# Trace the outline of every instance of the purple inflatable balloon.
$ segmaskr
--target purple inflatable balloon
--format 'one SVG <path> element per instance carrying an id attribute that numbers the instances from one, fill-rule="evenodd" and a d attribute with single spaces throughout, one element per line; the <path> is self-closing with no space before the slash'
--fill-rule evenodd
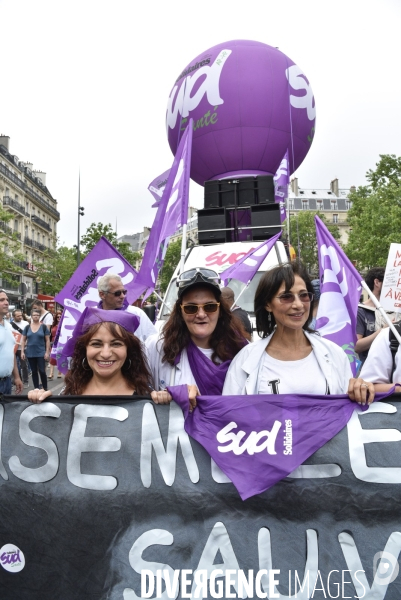
<path id="1" fill-rule="evenodd" d="M 312 143 L 315 126 L 315 104 L 312 90 L 308 80 L 299 67 L 278 49 L 256 41 L 237 40 L 223 43 L 206 51 L 194 59 L 182 72 L 177 79 L 169 97 L 166 120 L 169 144 L 174 154 L 190 117 L 194 119 L 191 178 L 202 186 L 206 180 L 235 176 L 275 174 L 287 149 L 289 153 L 290 173 L 294 172 L 303 161 Z"/>

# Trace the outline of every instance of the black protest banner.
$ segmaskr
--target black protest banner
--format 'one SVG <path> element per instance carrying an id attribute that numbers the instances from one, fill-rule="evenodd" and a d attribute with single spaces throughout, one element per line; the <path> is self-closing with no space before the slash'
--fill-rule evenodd
<path id="1" fill-rule="evenodd" d="M 374 405 L 365 414 L 354 413 L 348 425 L 295 472 L 263 494 L 242 501 L 233 485 L 225 478 L 201 446 L 189 438 L 183 429 L 183 417 L 178 405 L 156 406 L 148 399 L 106 398 L 65 398 L 34 405 L 16 398 L 0 403 L 1 450 L 0 455 L 0 598 L 5 600 L 130 599 L 150 597 L 173 598 L 295 597 L 305 599 L 360 597 L 377 600 L 398 600 L 401 596 L 398 560 L 401 547 L 401 427 L 400 406 L 396 396 Z"/>

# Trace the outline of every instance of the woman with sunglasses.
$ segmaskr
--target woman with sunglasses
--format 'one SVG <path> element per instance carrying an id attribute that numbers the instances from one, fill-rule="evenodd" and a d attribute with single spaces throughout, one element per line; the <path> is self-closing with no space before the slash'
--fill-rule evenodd
<path id="1" fill-rule="evenodd" d="M 209 269 L 197 268 L 182 273 L 177 280 L 178 298 L 160 337 L 152 336 L 145 342 L 152 374 L 157 388 L 162 390 L 171 385 L 187 384 L 196 386 L 202 394 L 212 395 L 221 394 L 226 372 L 232 359 L 246 343 L 241 323 L 233 319 L 230 308 L 221 298 L 220 279 L 217 273 Z"/>
<path id="2" fill-rule="evenodd" d="M 374 386 L 360 379 L 353 379 L 348 357 L 342 349 L 332 342 L 323 338 L 309 326 L 313 316 L 313 288 L 306 270 L 299 261 L 270 269 L 261 279 L 255 295 L 255 311 L 257 331 L 262 339 L 243 349 L 236 357 L 229 368 L 223 390 L 223 395 L 254 394 L 307 394 L 322 395 L 349 394 L 350 398 L 362 404 L 371 403 L 374 397 Z"/>

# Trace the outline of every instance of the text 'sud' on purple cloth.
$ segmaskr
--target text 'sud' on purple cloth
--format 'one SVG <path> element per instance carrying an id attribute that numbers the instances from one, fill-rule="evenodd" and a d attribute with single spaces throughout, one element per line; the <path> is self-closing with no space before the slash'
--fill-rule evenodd
<path id="1" fill-rule="evenodd" d="M 348 396 L 266 395 L 232 396 L 198 396 L 196 409 L 191 414 L 189 410 L 187 386 L 174 386 L 168 388 L 173 398 L 183 408 L 186 432 L 202 445 L 220 468 L 232 481 L 243 500 L 263 492 L 288 475 L 333 437 L 347 424 L 354 410 L 367 410 L 350 401 Z"/>

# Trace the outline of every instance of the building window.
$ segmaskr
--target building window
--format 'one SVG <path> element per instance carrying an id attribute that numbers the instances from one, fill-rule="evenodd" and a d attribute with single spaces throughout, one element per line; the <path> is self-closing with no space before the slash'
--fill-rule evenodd
<path id="1" fill-rule="evenodd" d="M 308 200 L 302 200 L 302 210 L 307 210 L 308 208 Z"/>
<path id="2" fill-rule="evenodd" d="M 333 214 L 333 223 L 337 224 L 338 222 L 338 214 Z"/>
<path id="3" fill-rule="evenodd" d="M 294 201 L 293 199 L 289 199 L 289 210 L 294 210 Z"/>
<path id="4" fill-rule="evenodd" d="M 331 200 L 331 209 L 333 210 L 337 210 L 337 201 L 335 200 Z"/>
<path id="5" fill-rule="evenodd" d="M 350 200 L 346 200 L 346 209 L 349 210 L 352 206 L 352 202 Z"/>

